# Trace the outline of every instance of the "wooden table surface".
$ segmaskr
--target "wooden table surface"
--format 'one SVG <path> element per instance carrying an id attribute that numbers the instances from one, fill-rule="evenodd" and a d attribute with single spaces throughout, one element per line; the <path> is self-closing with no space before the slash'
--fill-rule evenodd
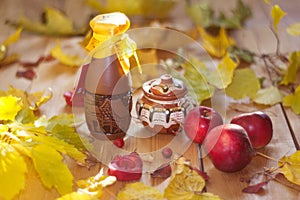
<path id="1" fill-rule="evenodd" d="M 217 170 L 212 164 L 208 157 L 200 158 L 197 144 L 191 144 L 184 153 L 185 157 L 191 159 L 192 164 L 203 169 L 210 177 L 206 187 L 206 191 L 218 195 L 223 199 L 243 199 L 247 200 L 262 199 L 300 199 L 300 191 L 285 186 L 275 181 L 271 181 L 259 194 L 246 194 L 241 191 L 247 184 L 241 181 L 241 177 L 251 176 L 267 167 L 277 166 L 276 162 L 256 156 L 246 168 L 236 173 L 224 173 Z M 32 82 L 22 78 L 16 78 L 16 72 L 23 68 L 17 63 L 6 66 L 0 68 L 0 90 L 6 90 L 9 84 L 20 89 L 31 91 L 39 91 L 51 87 L 53 91 L 53 97 L 49 102 L 41 107 L 41 113 L 50 116 L 62 113 L 72 113 L 72 109 L 66 105 L 63 96 L 64 92 L 73 88 L 79 68 L 73 68 L 65 66 L 56 61 L 42 63 L 36 68 L 37 76 Z M 300 139 L 300 116 L 295 114 L 289 109 L 279 104 L 271 107 L 247 106 L 230 101 L 231 102 L 218 102 L 226 107 L 226 112 L 222 115 L 227 123 L 233 115 L 249 111 L 262 110 L 270 116 L 273 123 L 274 135 L 271 143 L 259 151 L 277 159 L 285 155 L 289 155 L 299 149 Z M 92 10 L 81 5 L 81 1 L 63 0 L 49 0 L 45 1 L 31 0 L 24 1 L 20 0 L 0 0 L 0 42 L 15 30 L 11 27 L 4 24 L 6 20 L 16 20 L 22 14 L 37 19 L 44 5 L 54 6 L 63 10 L 80 26 L 87 21 Z M 244 1 L 252 7 L 253 15 L 247 22 L 244 29 L 235 32 L 234 37 L 240 46 L 260 54 L 274 52 L 276 48 L 276 41 L 270 29 L 270 22 L 269 7 L 262 0 Z M 20 40 L 10 47 L 10 52 L 19 52 L 23 61 L 36 61 L 40 56 L 49 54 L 49 50 L 54 46 L 57 38 L 53 38 L 24 32 Z M 300 2 L 295 0 L 276 1 L 288 14 L 283 20 L 279 27 L 280 45 L 282 52 L 289 52 L 300 48 L 300 38 L 294 38 L 285 33 L 285 27 L 289 24 L 300 21 Z M 56 199 L 60 195 L 53 189 L 49 190 L 44 188 L 32 166 L 28 170 L 25 190 L 20 193 L 16 199 L 28 199 L 35 200 L 44 199 Z M 124 149 L 145 152 L 150 152 L 165 145 L 173 136 L 156 136 L 147 139 L 129 138 L 125 145 Z M 70 159 L 65 159 L 76 180 L 94 176 L 102 167 L 107 168 L 104 164 L 98 164 L 88 169 L 80 166 Z M 115 199 L 117 193 L 126 183 L 118 182 L 105 189 L 104 199 Z M 81 36 L 71 38 L 61 38 L 62 45 L 75 53 L 78 49 L 77 42 L 81 40 Z M 154 185 L 162 191 L 169 180 L 151 180 L 149 173 L 145 173 L 142 178 L 145 183 Z M 177 12 L 172 13 L 171 16 L 178 19 L 178 23 L 184 23 L 186 16 L 182 15 L 182 9 L 176 7 Z M 231 1 L 225 5 L 224 1 L 214 1 L 215 9 L 226 9 L 233 5 Z M 253 66 L 257 73 L 268 78 L 263 63 Z"/>

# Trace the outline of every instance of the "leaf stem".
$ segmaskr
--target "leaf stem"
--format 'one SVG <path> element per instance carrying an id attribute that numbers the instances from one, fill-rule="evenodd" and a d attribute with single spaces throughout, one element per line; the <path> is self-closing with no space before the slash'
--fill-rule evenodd
<path id="1" fill-rule="evenodd" d="M 265 158 L 273 161 L 278 162 L 285 163 L 285 162 L 274 158 L 264 154 L 260 152 L 257 152 L 254 154 Z"/>

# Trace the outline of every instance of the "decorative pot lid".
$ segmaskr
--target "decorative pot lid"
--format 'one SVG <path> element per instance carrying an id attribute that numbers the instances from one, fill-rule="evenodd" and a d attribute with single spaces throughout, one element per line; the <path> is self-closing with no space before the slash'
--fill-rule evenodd
<path id="1" fill-rule="evenodd" d="M 181 80 L 174 78 L 170 75 L 168 74 L 164 74 L 159 78 L 148 81 L 143 84 L 143 91 L 146 96 L 151 99 L 166 101 L 172 101 L 181 98 L 187 94 L 187 88 L 185 84 Z"/>

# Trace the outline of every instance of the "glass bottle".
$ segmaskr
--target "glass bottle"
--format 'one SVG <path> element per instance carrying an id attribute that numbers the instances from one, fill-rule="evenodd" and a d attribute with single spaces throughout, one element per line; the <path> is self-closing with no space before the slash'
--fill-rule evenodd
<path id="1" fill-rule="evenodd" d="M 93 35 L 87 47 L 91 55 L 91 60 L 87 69 L 85 77 L 85 89 L 84 104 L 86 121 L 90 132 L 95 138 L 102 139 L 108 139 L 113 140 L 124 137 L 130 125 L 131 119 L 132 98 L 131 81 L 129 73 L 130 65 L 130 59 L 133 55 L 138 65 L 138 60 L 136 54 L 136 43 L 125 33 L 130 25 L 129 19 L 122 13 L 117 12 L 99 15 L 94 18 L 90 21 L 90 25 L 93 31 Z"/>

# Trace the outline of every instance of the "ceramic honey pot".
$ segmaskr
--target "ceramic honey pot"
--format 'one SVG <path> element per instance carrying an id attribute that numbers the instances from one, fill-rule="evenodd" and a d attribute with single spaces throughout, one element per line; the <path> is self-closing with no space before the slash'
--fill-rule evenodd
<path id="1" fill-rule="evenodd" d="M 180 126 L 189 110 L 196 106 L 196 102 L 187 94 L 188 92 L 187 88 L 184 82 L 178 79 L 174 78 L 170 74 L 165 74 L 156 79 L 150 80 L 144 83 L 142 87 L 143 94 L 141 98 L 137 100 L 136 106 L 136 110 L 138 117 L 144 126 L 148 129 L 154 132 L 159 133 L 167 133 L 176 134 L 180 130 Z"/>

